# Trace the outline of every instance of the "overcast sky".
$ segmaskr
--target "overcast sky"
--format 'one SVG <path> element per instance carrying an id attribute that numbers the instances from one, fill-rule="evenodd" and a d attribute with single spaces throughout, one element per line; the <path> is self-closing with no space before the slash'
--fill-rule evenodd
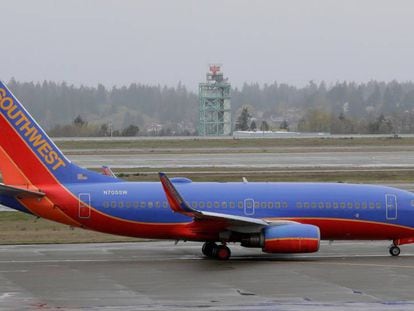
<path id="1" fill-rule="evenodd" d="M 173 1 L 117 1 L 98 0 L 88 1 L 0 0 L 0 22 L 2 39 L 0 43 L 0 78 L 6 81 L 13 77 L 20 81 L 33 81 L 52 80 L 93 86 L 102 83 L 108 86 L 129 84 L 135 82 L 175 86 L 180 80 L 193 91 L 204 78 L 208 63 L 221 63 L 225 74 L 233 85 L 240 86 L 244 82 L 270 83 L 277 81 L 302 86 L 311 80 L 332 83 L 339 81 L 397 80 L 401 81 L 414 80 L 414 1 L 365 1 L 361 0 L 245 1 Z"/>

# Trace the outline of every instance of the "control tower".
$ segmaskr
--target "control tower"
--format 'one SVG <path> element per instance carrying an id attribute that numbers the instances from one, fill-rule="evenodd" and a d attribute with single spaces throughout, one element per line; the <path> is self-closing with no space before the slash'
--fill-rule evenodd
<path id="1" fill-rule="evenodd" d="M 227 136 L 232 134 L 230 92 L 231 86 L 227 79 L 224 79 L 223 74 L 220 70 L 221 66 L 217 64 L 213 64 L 209 66 L 209 71 L 206 76 L 206 82 L 199 84 L 199 123 L 198 130 L 199 136 Z"/>

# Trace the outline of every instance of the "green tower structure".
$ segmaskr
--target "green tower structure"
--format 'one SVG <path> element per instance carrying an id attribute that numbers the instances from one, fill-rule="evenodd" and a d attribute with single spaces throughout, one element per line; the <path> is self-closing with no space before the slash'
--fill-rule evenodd
<path id="1" fill-rule="evenodd" d="M 220 70 L 220 65 L 215 64 L 209 66 L 209 71 L 206 76 L 206 82 L 199 84 L 199 121 L 198 132 L 199 136 L 227 136 L 232 134 L 231 109 L 230 92 L 231 86 L 227 79 L 224 79 L 223 74 Z"/>

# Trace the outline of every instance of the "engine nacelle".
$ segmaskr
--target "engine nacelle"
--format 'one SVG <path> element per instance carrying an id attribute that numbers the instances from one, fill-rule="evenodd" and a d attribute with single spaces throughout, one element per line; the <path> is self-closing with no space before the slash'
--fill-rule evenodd
<path id="1" fill-rule="evenodd" d="M 269 253 L 309 253 L 318 251 L 320 242 L 320 233 L 319 228 L 313 225 L 301 224 L 288 224 L 284 225 L 267 227 L 263 229 L 263 240 L 262 251 Z"/>

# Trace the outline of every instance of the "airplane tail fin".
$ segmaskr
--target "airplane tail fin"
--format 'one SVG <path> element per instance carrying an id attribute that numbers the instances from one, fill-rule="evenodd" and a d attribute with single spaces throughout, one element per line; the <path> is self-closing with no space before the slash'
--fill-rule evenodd
<path id="1" fill-rule="evenodd" d="M 4 83 L 0 81 L 0 169 L 4 183 L 14 185 L 28 185 L 64 183 L 105 182 L 117 181 L 118 179 L 110 176 L 106 176 L 80 167 L 74 164 L 64 156 L 60 149 L 56 146 L 46 133 L 27 111 L 11 92 Z"/>

